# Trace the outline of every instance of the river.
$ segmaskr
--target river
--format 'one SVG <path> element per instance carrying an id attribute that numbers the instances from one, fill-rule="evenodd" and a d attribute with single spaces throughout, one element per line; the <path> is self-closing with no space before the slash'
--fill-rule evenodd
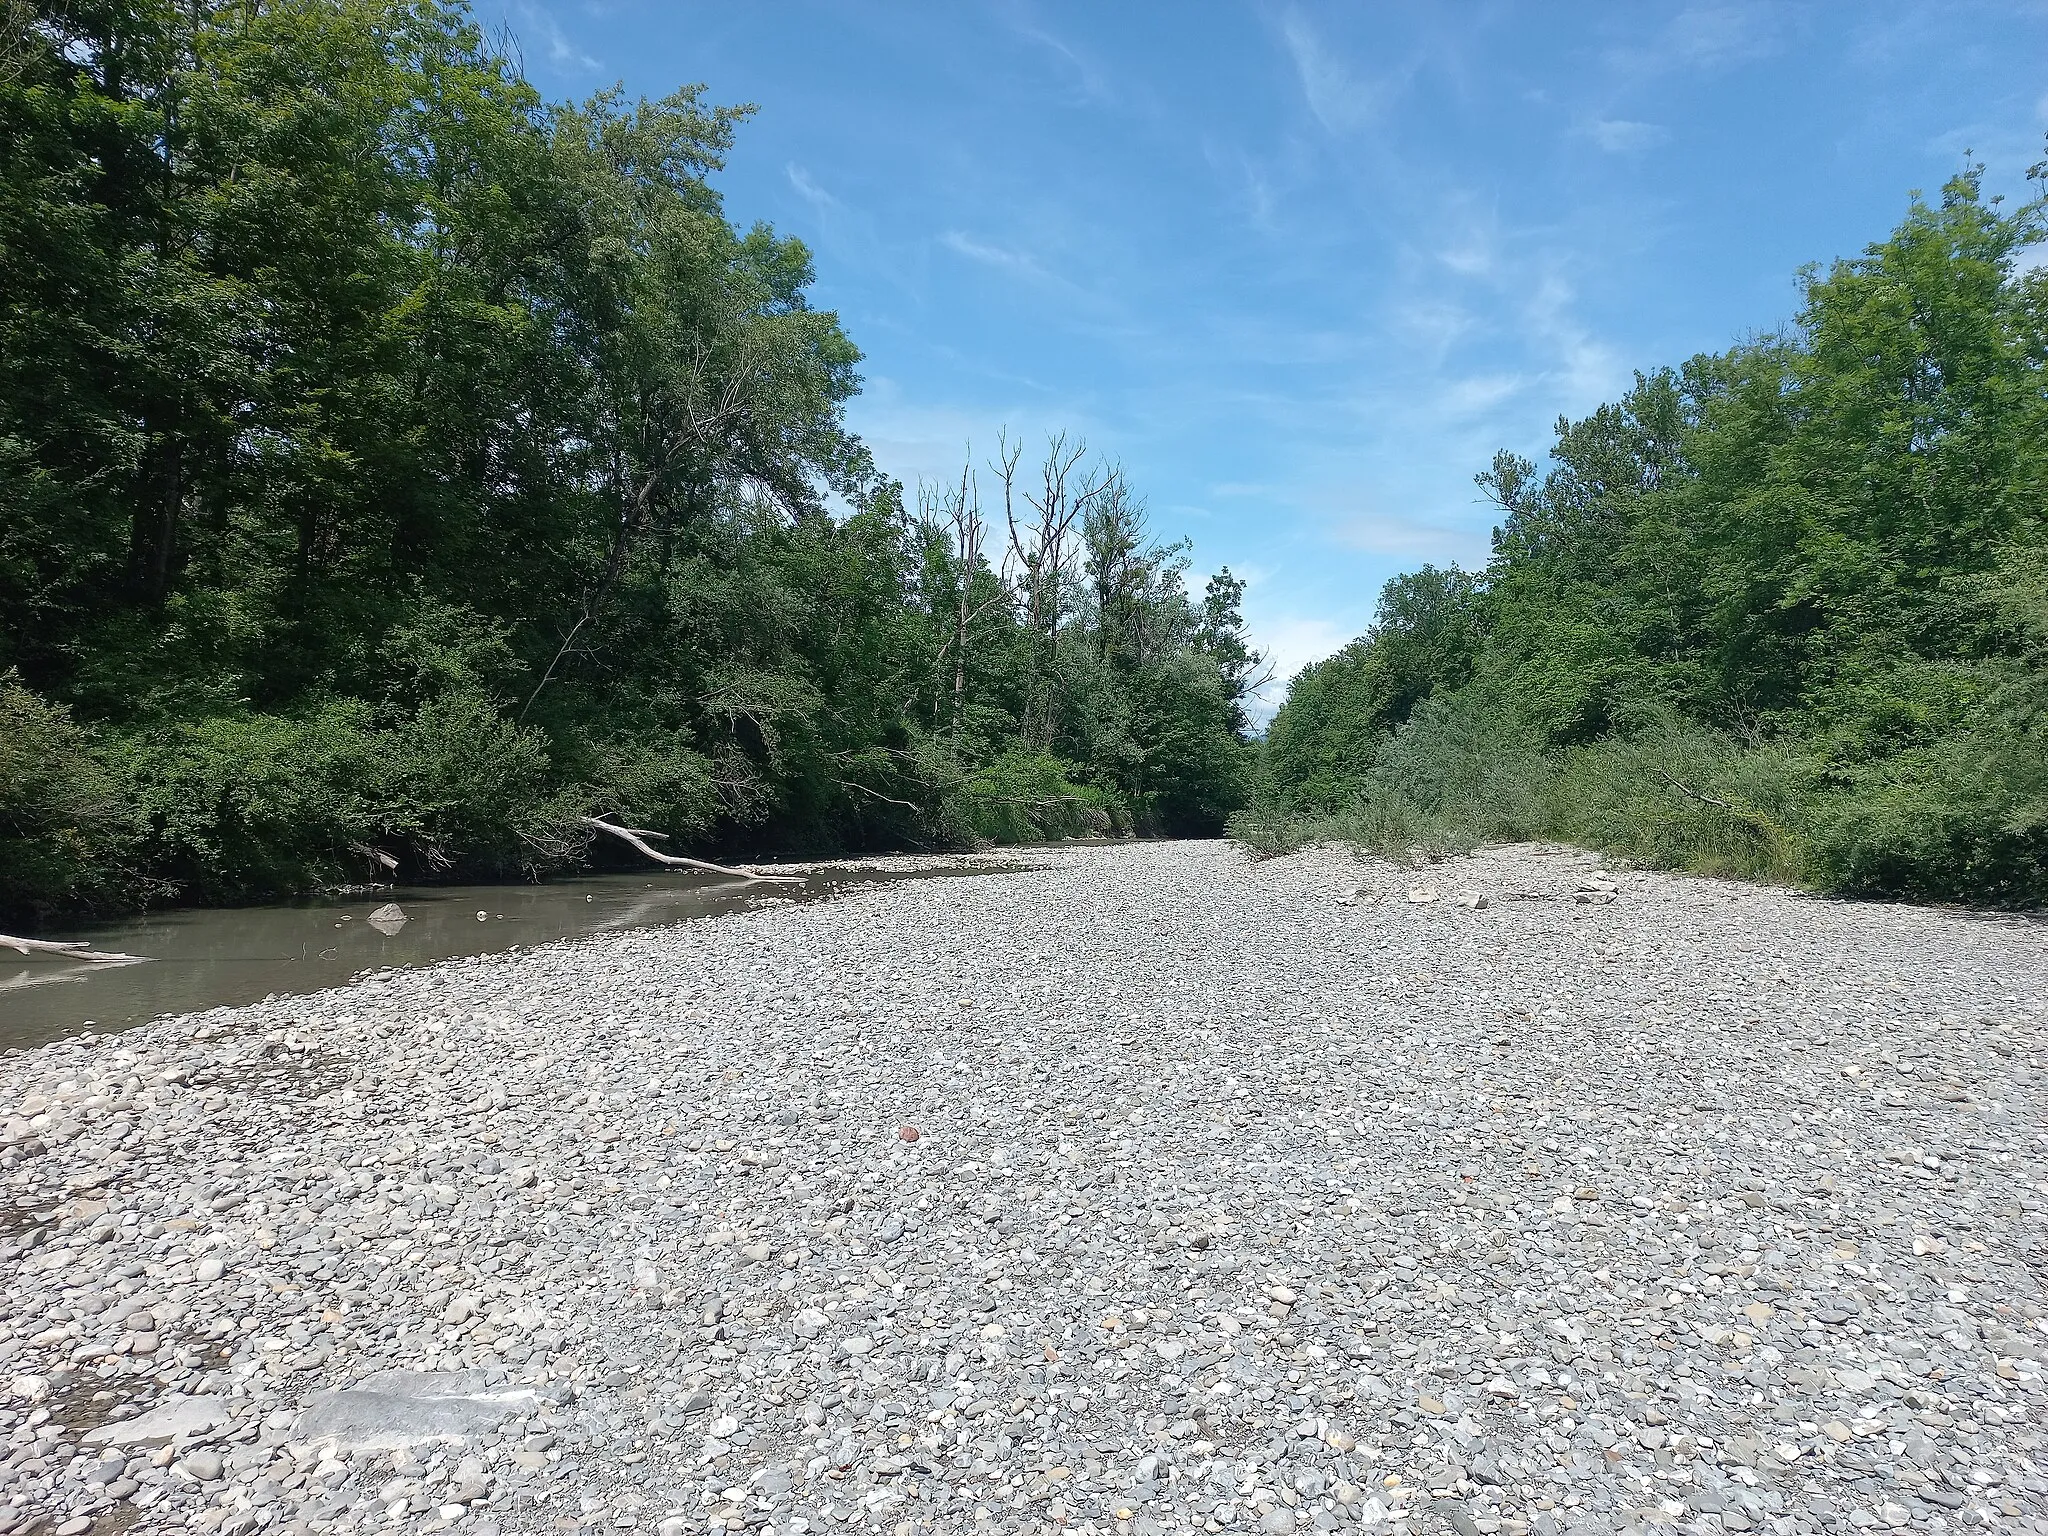
<path id="1" fill-rule="evenodd" d="M 401 887 L 372 895 L 252 907 L 175 909 L 48 937 L 87 940 L 101 950 L 149 957 L 139 964 L 96 964 L 40 954 L 19 960 L 0 949 L 0 1050 L 19 1048 L 82 1030 L 113 1031 L 168 1015 L 243 1004 L 340 985 L 367 971 L 515 949 L 607 930 L 668 924 L 781 902 L 824 900 L 855 886 L 886 881 L 978 874 L 1016 866 L 976 862 L 912 868 L 827 867 L 805 874 L 801 885 L 637 872 L 559 880 L 543 884 Z M 372 924 L 371 915 L 389 902 L 406 914 L 402 924 Z"/>

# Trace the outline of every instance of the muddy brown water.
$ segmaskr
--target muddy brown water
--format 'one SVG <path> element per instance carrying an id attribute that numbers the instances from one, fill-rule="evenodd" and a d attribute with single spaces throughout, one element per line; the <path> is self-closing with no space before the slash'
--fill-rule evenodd
<path id="1" fill-rule="evenodd" d="M 825 868 L 806 874 L 801 885 L 634 872 L 526 885 L 404 887 L 363 896 L 231 909 L 178 909 L 47 937 L 86 940 L 102 950 L 149 957 L 137 964 L 92 964 L 45 955 L 21 960 L 0 949 L 0 1050 L 17 1049 L 83 1030 L 116 1031 L 151 1019 L 339 986 L 366 972 L 513 949 L 600 932 L 662 925 L 794 901 L 821 901 L 873 883 L 1009 872 L 1023 865 L 978 863 L 914 869 Z M 397 902 L 408 919 L 391 933 L 372 925 L 370 915 L 387 902 Z"/>

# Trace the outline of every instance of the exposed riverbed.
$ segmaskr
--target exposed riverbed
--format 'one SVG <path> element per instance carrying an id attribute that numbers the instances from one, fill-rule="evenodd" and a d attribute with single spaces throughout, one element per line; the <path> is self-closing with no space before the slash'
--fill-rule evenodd
<path id="1" fill-rule="evenodd" d="M 2048 929 L 2033 921 L 1809 900 L 1783 891 L 1598 869 L 1584 855 L 1503 849 L 1416 873 L 1318 851 L 1256 865 L 1221 843 L 1035 852 L 1031 871 L 891 886 L 400 970 L 332 989 L 0 1057 L 0 1532 L 403 1533 L 1164 1536 L 1344 1531 L 1411 1536 L 2042 1531 L 2048 1191 L 2041 1053 L 2048 1030 Z"/>

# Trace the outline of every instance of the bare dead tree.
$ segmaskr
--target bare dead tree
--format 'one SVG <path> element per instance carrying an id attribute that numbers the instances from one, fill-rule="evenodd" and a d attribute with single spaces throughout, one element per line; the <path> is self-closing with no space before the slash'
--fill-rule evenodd
<path id="1" fill-rule="evenodd" d="M 1001 437 L 997 460 L 990 466 L 1002 483 L 1005 516 L 1027 625 L 1033 639 L 1033 671 L 1026 698 L 1025 735 L 1042 749 L 1051 746 L 1057 710 L 1059 647 L 1067 581 L 1076 557 L 1074 529 L 1093 505 L 1120 483 L 1120 472 L 1105 464 L 1085 465 L 1086 443 L 1062 433 L 1050 438 L 1040 468 L 1038 491 L 1018 493 L 1017 472 L 1023 450 Z"/>
<path id="2" fill-rule="evenodd" d="M 979 500 L 978 483 L 970 459 L 957 486 L 934 487 L 920 486 L 918 524 L 925 539 L 943 544 L 950 569 L 951 588 L 948 597 L 950 628 L 934 659 L 935 678 L 943 679 L 950 663 L 949 732 L 957 743 L 961 729 L 966 697 L 968 657 L 974 627 L 985 614 L 1008 601 L 1012 555 L 1006 551 L 995 585 L 976 601 L 976 580 L 984 569 L 986 529 Z M 939 707 L 935 697 L 934 716 Z"/>

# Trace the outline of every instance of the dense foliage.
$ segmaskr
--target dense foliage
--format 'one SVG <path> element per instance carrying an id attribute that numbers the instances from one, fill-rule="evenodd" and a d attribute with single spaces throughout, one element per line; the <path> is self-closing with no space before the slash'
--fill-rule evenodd
<path id="1" fill-rule="evenodd" d="M 1860 257 L 1803 273 L 1803 306 L 1795 328 L 1637 379 L 1623 400 L 1559 425 L 1548 471 L 1505 452 L 1477 480 L 1502 513 L 1489 566 L 1478 575 L 1427 568 L 1389 583 L 1369 634 L 1296 678 L 1271 728 L 1257 799 L 1238 831 L 1266 847 L 1334 831 L 1393 850 L 1511 836 L 1562 836 L 1660 864 L 1798 880 L 1831 889 L 2022 905 L 2048 900 L 2048 274 L 2017 259 L 2042 237 L 2042 202 L 2004 212 L 1969 172 Z"/>
<path id="2" fill-rule="evenodd" d="M 799 241 L 730 223 L 710 182 L 745 112 L 709 106 L 694 88 L 651 103 L 604 92 L 580 106 L 543 102 L 458 5 L 428 0 L 14 0 L 0 30 L 0 910 L 31 912 L 159 898 L 242 899 L 342 877 L 542 872 L 586 857 L 589 811 L 728 848 L 925 846 L 1090 830 L 1215 831 L 1242 798 L 1247 651 L 1228 573 L 1190 598 L 1182 550 L 1158 548 L 1123 477 L 1055 443 L 1034 491 L 1014 450 L 999 455 L 1006 518 L 984 527 L 974 476 L 910 509 L 842 421 L 859 357 L 834 316 L 807 303 L 812 259 Z"/>

